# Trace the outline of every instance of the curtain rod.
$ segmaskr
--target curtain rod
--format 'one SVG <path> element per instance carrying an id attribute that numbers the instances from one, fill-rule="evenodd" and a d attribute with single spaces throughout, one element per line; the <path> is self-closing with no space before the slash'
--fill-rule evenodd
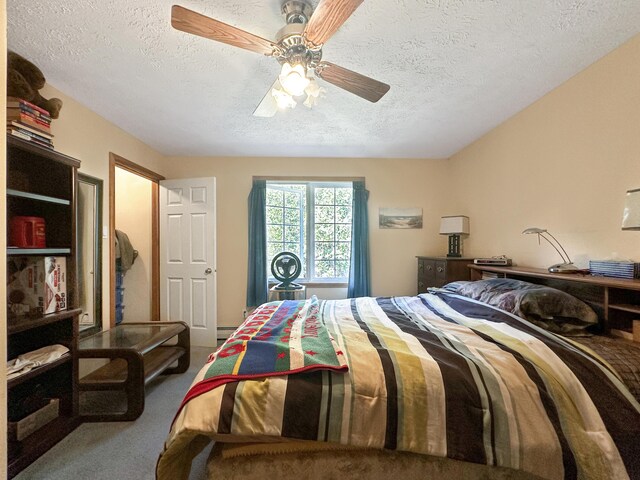
<path id="1" fill-rule="evenodd" d="M 311 176 L 253 176 L 252 179 L 255 180 L 278 181 L 302 181 L 309 182 L 307 181 L 326 182 L 341 182 L 365 181 L 365 177 L 333 177 Z"/>

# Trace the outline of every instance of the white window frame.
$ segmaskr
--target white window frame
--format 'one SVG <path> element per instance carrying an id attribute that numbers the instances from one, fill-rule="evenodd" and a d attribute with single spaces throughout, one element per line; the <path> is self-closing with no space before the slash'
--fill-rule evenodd
<path id="1" fill-rule="evenodd" d="M 332 284 L 338 284 L 342 285 L 348 283 L 348 277 L 315 277 L 315 188 L 353 188 L 353 180 L 347 180 L 326 181 L 322 180 L 282 180 L 267 180 L 267 189 L 271 186 L 277 187 L 279 185 L 292 185 L 297 184 L 306 185 L 306 198 L 305 202 L 307 223 L 304 233 L 304 243 L 306 252 L 305 265 L 306 276 L 298 279 L 298 283 L 307 284 L 321 284 L 325 285 Z M 269 282 L 278 282 L 275 278 L 271 276 L 270 270 L 271 266 L 269 260 L 268 264 L 269 272 Z"/>

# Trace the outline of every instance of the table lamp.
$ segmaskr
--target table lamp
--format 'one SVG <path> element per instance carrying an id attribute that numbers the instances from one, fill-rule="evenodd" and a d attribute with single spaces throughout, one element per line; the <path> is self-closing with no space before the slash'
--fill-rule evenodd
<path id="1" fill-rule="evenodd" d="M 461 234 L 469 234 L 469 217 L 460 215 L 456 216 L 447 216 L 441 217 L 440 232 L 441 235 L 449 235 L 448 244 L 449 249 L 447 257 L 461 257 L 461 247 L 462 245 Z"/>
<path id="2" fill-rule="evenodd" d="M 534 227 L 525 229 L 522 233 L 525 234 L 537 234 L 539 243 L 541 238 L 545 239 L 558 253 L 561 257 L 563 261 L 562 263 L 558 263 L 548 267 L 548 271 L 554 273 L 576 273 L 580 271 L 572 262 L 566 251 L 555 237 L 545 229 Z"/>

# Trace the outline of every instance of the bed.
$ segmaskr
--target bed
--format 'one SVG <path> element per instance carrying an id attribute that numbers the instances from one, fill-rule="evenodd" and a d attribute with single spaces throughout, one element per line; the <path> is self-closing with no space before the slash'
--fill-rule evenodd
<path id="1" fill-rule="evenodd" d="M 214 441 L 208 465 L 209 478 L 365 478 L 374 480 L 396 476 L 432 479 L 452 478 L 467 479 L 635 479 L 640 478 L 640 405 L 618 374 L 604 359 L 573 338 L 557 335 L 517 315 L 455 291 L 460 286 L 411 297 L 379 297 L 329 301 L 317 300 L 272 302 L 259 307 L 211 357 L 195 379 L 175 418 L 155 472 L 158 479 L 187 479 L 193 457 Z M 586 329 L 592 319 L 575 323 Z"/>

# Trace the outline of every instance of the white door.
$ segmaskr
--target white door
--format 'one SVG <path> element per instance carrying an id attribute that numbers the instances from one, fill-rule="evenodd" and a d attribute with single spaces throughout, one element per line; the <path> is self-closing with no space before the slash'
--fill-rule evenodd
<path id="1" fill-rule="evenodd" d="M 215 177 L 160 181 L 160 305 L 161 321 L 184 321 L 191 327 L 191 345 L 215 347 L 217 341 L 216 320 L 216 270 L 215 205 Z"/>

